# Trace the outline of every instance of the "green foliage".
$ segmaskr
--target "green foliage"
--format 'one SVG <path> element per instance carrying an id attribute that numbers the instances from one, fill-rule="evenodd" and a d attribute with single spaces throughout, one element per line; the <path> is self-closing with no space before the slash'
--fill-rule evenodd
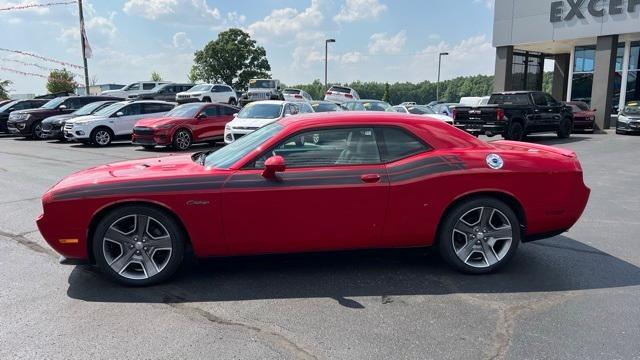
<path id="1" fill-rule="evenodd" d="M 65 69 L 59 70 L 54 70 L 50 72 L 47 82 L 46 86 L 48 93 L 67 92 L 73 92 L 78 85 L 74 79 L 73 75 Z"/>
<path id="2" fill-rule="evenodd" d="M 190 82 L 190 83 L 194 84 L 197 82 L 198 78 L 198 75 L 195 66 L 192 66 L 187 77 Z"/>
<path id="3" fill-rule="evenodd" d="M 552 92 L 553 74 L 553 72 L 544 72 L 543 77 L 543 86 L 542 90 L 545 92 L 550 93 Z"/>
<path id="4" fill-rule="evenodd" d="M 385 83 L 384 86 L 384 91 L 382 99 L 382 101 L 384 101 L 388 103 L 390 102 L 390 88 L 389 83 Z"/>
<path id="5" fill-rule="evenodd" d="M 220 33 L 217 39 L 208 43 L 203 49 L 195 52 L 193 71 L 196 78 L 208 82 L 222 82 L 232 86 L 237 89 L 245 89 L 252 78 L 270 78 L 269 72 L 271 68 L 267 59 L 265 48 L 256 45 L 256 41 L 251 39 L 249 34 L 240 29 L 232 28 Z"/>
<path id="6" fill-rule="evenodd" d="M 8 91 L 7 89 L 9 85 L 11 85 L 12 82 L 9 80 L 0 80 L 0 100 L 4 100 L 9 99 Z"/>
<path id="7" fill-rule="evenodd" d="M 153 81 L 158 82 L 163 80 L 161 76 L 157 71 L 153 71 L 151 74 L 151 81 Z"/>

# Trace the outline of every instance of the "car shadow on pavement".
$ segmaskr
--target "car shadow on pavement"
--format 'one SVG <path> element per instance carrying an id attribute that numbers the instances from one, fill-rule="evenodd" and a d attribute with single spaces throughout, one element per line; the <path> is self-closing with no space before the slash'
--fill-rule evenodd
<path id="1" fill-rule="evenodd" d="M 306 298 L 334 298 L 344 306 L 356 308 L 362 306 L 345 298 L 357 296 L 430 295 L 460 293 L 503 293 L 550 292 L 610 288 L 640 285 L 640 268 L 594 248 L 564 236 L 521 245 L 515 259 L 497 273 L 477 276 L 455 272 L 433 253 L 424 249 L 368 251 L 214 259 L 187 262 L 170 282 L 148 288 L 129 288 L 110 282 L 93 267 L 77 266 L 69 276 L 68 297 L 93 302 L 120 302 L 165 303 L 233 301 L 265 299 Z"/>
<path id="2" fill-rule="evenodd" d="M 524 141 L 529 142 L 552 146 L 557 145 L 567 144 L 585 141 L 591 140 L 592 134 L 577 136 L 573 135 L 569 138 L 560 139 L 554 134 L 544 135 L 528 135 Z"/>

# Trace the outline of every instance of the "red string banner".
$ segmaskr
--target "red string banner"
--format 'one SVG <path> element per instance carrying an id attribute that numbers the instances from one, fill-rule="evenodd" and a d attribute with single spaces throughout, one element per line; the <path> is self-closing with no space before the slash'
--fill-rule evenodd
<path id="1" fill-rule="evenodd" d="M 84 69 L 84 67 L 82 66 L 77 65 L 58 60 L 38 55 L 33 53 L 17 50 L 13 50 L 4 48 L 0 48 L 0 51 L 15 53 L 22 55 L 31 57 L 39 59 L 45 61 L 56 63 L 65 66 L 78 69 Z"/>
<path id="2" fill-rule="evenodd" d="M 30 66 L 38 68 L 42 70 L 51 71 L 58 70 L 60 69 L 51 68 L 47 67 L 34 63 L 32 63 L 16 59 L 0 58 L 0 61 L 5 62 L 12 62 L 24 65 L 26 66 Z M 84 76 L 75 72 L 67 71 L 74 76 L 80 77 Z"/>
<path id="3" fill-rule="evenodd" d="M 12 6 L 8 7 L 0 8 L 0 11 L 21 10 L 32 8 L 39 8 L 57 6 L 62 5 L 66 5 L 75 4 L 78 2 L 74 0 L 74 1 L 53 2 L 40 4 L 36 3 L 24 4 Z"/>
<path id="4" fill-rule="evenodd" d="M 49 76 L 41 74 L 23 71 L 11 68 L 0 66 L 0 70 L 10 72 L 21 75 L 26 76 L 36 77 L 46 79 L 50 78 L 49 77 Z M 58 79 L 54 80 L 57 82 L 64 82 L 72 84 L 75 86 L 78 84 L 74 81 L 69 81 Z"/>

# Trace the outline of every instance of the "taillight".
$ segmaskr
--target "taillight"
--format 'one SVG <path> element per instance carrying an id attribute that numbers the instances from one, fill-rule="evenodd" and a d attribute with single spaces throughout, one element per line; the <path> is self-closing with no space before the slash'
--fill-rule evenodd
<path id="1" fill-rule="evenodd" d="M 332 95 L 332 92 L 330 91 L 328 91 L 324 94 L 328 95 Z"/>
<path id="2" fill-rule="evenodd" d="M 496 112 L 496 120 L 499 121 L 503 121 L 504 119 L 505 113 L 503 109 L 497 109 Z"/>
<path id="3" fill-rule="evenodd" d="M 455 120 L 457 116 L 457 109 L 453 108 L 455 109 L 452 109 L 452 118 Z"/>
<path id="4" fill-rule="evenodd" d="M 297 94 L 293 96 L 296 98 L 297 98 L 301 99 L 302 97 L 303 96 Z"/>
<path id="5" fill-rule="evenodd" d="M 349 94 L 345 94 L 345 97 L 349 98 L 353 98 L 353 95 Z"/>

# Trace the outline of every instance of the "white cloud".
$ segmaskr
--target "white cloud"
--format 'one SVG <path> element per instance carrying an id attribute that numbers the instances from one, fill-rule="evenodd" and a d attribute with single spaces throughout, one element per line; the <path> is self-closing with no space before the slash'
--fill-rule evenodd
<path id="1" fill-rule="evenodd" d="M 495 6 L 495 0 L 473 0 L 474 3 L 480 4 L 484 4 L 488 9 L 493 10 L 493 9 Z"/>
<path id="2" fill-rule="evenodd" d="M 340 56 L 340 62 L 344 64 L 358 64 L 368 59 L 368 57 L 359 52 L 355 51 L 356 52 L 349 52 L 344 54 Z"/>
<path id="3" fill-rule="evenodd" d="M 385 33 L 379 33 L 373 34 L 370 38 L 368 49 L 370 54 L 377 54 L 381 53 L 386 54 L 396 54 L 400 52 L 403 48 L 406 42 L 406 31 L 402 30 L 395 35 L 389 36 Z"/>
<path id="4" fill-rule="evenodd" d="M 108 17 L 99 16 L 92 4 L 87 4 L 84 6 L 85 12 L 85 29 L 90 43 L 92 43 L 92 39 L 96 35 L 104 36 L 109 40 L 114 40 L 117 34 L 117 27 L 114 22 L 116 14 L 115 12 L 111 12 Z M 74 24 L 73 26 L 67 27 L 63 27 L 59 39 L 63 41 L 77 41 L 80 39 L 79 26 Z"/>
<path id="5" fill-rule="evenodd" d="M 133 16 L 139 16 L 149 20 L 161 20 L 167 23 L 178 24 L 186 26 L 191 26 L 195 25 L 204 26 L 214 26 L 221 21 L 222 17 L 218 8 L 208 6 L 207 0 L 127 0 L 123 6 L 123 11 L 127 14 Z M 240 17 L 236 13 L 235 17 Z"/>
<path id="6" fill-rule="evenodd" d="M 178 32 L 174 34 L 172 39 L 172 43 L 175 48 L 190 48 L 192 44 L 192 42 L 185 32 Z"/>
<path id="7" fill-rule="evenodd" d="M 346 0 L 346 4 L 342 6 L 340 12 L 333 19 L 338 22 L 348 23 L 368 19 L 377 19 L 381 14 L 387 10 L 387 6 L 378 2 L 380 0 Z"/>
<path id="8" fill-rule="evenodd" d="M 247 29 L 251 36 L 265 41 L 273 37 L 288 35 L 292 35 L 292 33 L 316 27 L 320 25 L 324 18 L 322 11 L 322 4 L 321 0 L 312 0 L 310 6 L 302 11 L 292 8 L 275 9 L 267 16 L 262 20 L 256 22 L 249 25 Z"/>

